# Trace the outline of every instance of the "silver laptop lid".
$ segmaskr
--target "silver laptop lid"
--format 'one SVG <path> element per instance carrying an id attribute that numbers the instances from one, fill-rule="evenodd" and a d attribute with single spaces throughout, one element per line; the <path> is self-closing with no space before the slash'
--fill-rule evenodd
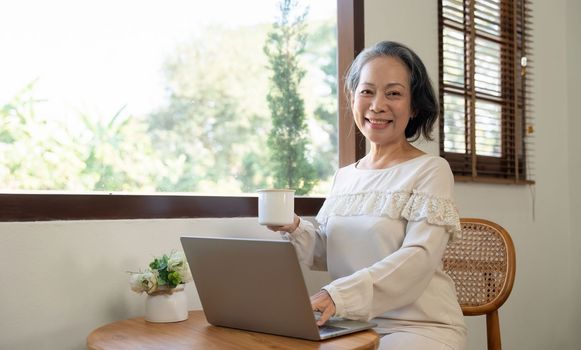
<path id="1" fill-rule="evenodd" d="M 197 237 L 180 237 L 189 264 L 205 315 L 209 323 L 215 325 L 314 340 L 320 340 L 319 330 L 312 311 L 308 293 L 294 247 L 287 241 Z"/>

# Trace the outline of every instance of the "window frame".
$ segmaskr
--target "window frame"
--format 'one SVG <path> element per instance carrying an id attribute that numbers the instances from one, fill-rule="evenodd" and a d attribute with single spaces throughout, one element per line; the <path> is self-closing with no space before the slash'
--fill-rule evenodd
<path id="1" fill-rule="evenodd" d="M 0 193 L 0 222 L 27 221 L 80 220 L 156 219 L 163 218 L 207 218 L 230 217 L 253 217 L 258 215 L 257 196 L 220 196 L 162 193 L 154 194 L 80 193 L 26 193 Z M 338 94 L 339 166 L 343 166 L 354 162 L 363 156 L 365 151 L 363 137 L 355 126 L 348 104 L 343 93 L 344 82 L 342 76 L 354 58 L 364 48 L 363 0 L 337 0 L 338 66 Z M 298 215 L 315 216 L 323 203 L 324 197 L 305 197 L 296 197 L 295 210 Z"/>
<path id="2" fill-rule="evenodd" d="M 529 79 L 526 74 L 521 77 L 521 59 L 517 54 L 528 55 L 524 43 L 531 38 L 527 33 L 522 44 L 517 43 L 519 30 L 524 31 L 527 25 L 521 29 L 516 22 L 519 18 L 516 7 L 522 0 L 501 0 L 501 9 L 512 7 L 514 11 L 508 21 L 503 14 L 499 25 L 503 34 L 510 33 L 510 39 L 502 39 L 476 31 L 473 18 L 464 24 L 464 28 L 444 23 L 443 0 L 438 0 L 439 59 L 440 139 L 440 155 L 449 162 L 457 182 L 469 182 L 517 184 L 534 184 L 527 154 L 526 126 L 527 120 L 524 113 L 528 107 L 526 103 L 522 103 L 526 98 Z M 463 33 L 470 42 L 469 46 L 474 47 L 476 38 L 497 42 L 501 45 L 511 44 L 514 54 L 510 56 L 501 54 L 500 68 L 513 67 L 509 70 L 503 70 L 500 83 L 502 94 L 497 99 L 474 90 L 474 55 L 464 58 L 471 61 L 464 64 L 465 80 L 472 83 L 464 86 L 464 90 L 454 87 L 447 87 L 444 83 L 444 27 L 453 29 Z M 476 101 L 488 101 L 501 105 L 501 147 L 502 153 L 500 157 L 476 154 L 475 106 Z M 445 94 L 456 96 L 465 100 L 465 125 L 466 149 L 465 153 L 447 152 L 445 148 L 444 98 Z M 476 0 L 464 0 L 464 6 L 470 6 L 473 14 Z M 522 12 L 519 16 L 528 17 Z"/>

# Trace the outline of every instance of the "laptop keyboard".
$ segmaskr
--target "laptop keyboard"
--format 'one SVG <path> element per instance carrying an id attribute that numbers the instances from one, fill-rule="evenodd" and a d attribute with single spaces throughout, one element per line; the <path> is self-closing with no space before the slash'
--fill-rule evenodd
<path id="1" fill-rule="evenodd" d="M 319 326 L 319 332 L 321 336 L 339 331 L 346 329 L 347 328 L 341 327 L 332 326 L 326 325 L 322 325 L 324 326 Z"/>
<path id="2" fill-rule="evenodd" d="M 328 334 L 333 334 L 339 331 L 341 331 L 346 329 L 348 328 L 335 326 L 328 325 L 324 325 L 322 326 L 318 326 L 320 336 L 324 336 Z M 321 317 L 319 312 L 314 312 L 315 319 L 317 320 Z M 330 319 L 332 320 L 335 318 L 333 317 Z"/>

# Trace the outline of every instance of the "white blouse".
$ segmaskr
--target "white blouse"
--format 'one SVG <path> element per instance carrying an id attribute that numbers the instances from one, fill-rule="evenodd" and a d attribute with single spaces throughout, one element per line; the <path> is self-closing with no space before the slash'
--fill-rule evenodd
<path id="1" fill-rule="evenodd" d="M 461 234 L 458 213 L 453 201 L 453 178 L 449 165 L 443 158 L 426 154 L 385 169 L 358 169 L 354 163 L 337 171 L 331 191 L 316 218 L 319 225 L 318 230 L 308 221 L 302 219 L 296 231 L 282 235 L 295 245 L 300 261 L 315 270 L 327 270 L 334 280 L 322 288 L 328 291 L 336 306 L 336 316 L 352 319 L 371 320 L 379 325 L 377 332 L 384 333 L 403 331 L 420 334 L 442 342 L 454 348 L 461 348 L 465 341 L 466 329 L 452 280 L 443 270 L 442 258 L 447 242 Z"/>

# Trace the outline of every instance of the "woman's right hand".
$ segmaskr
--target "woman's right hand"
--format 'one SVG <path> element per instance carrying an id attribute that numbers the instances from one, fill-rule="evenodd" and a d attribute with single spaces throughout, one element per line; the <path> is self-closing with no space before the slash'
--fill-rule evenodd
<path id="1" fill-rule="evenodd" d="M 295 214 L 294 215 L 294 219 L 292 224 L 286 225 L 277 226 L 267 225 L 266 227 L 270 230 L 276 232 L 282 231 L 285 232 L 290 233 L 294 232 L 297 228 L 300 222 L 300 217 Z"/>

